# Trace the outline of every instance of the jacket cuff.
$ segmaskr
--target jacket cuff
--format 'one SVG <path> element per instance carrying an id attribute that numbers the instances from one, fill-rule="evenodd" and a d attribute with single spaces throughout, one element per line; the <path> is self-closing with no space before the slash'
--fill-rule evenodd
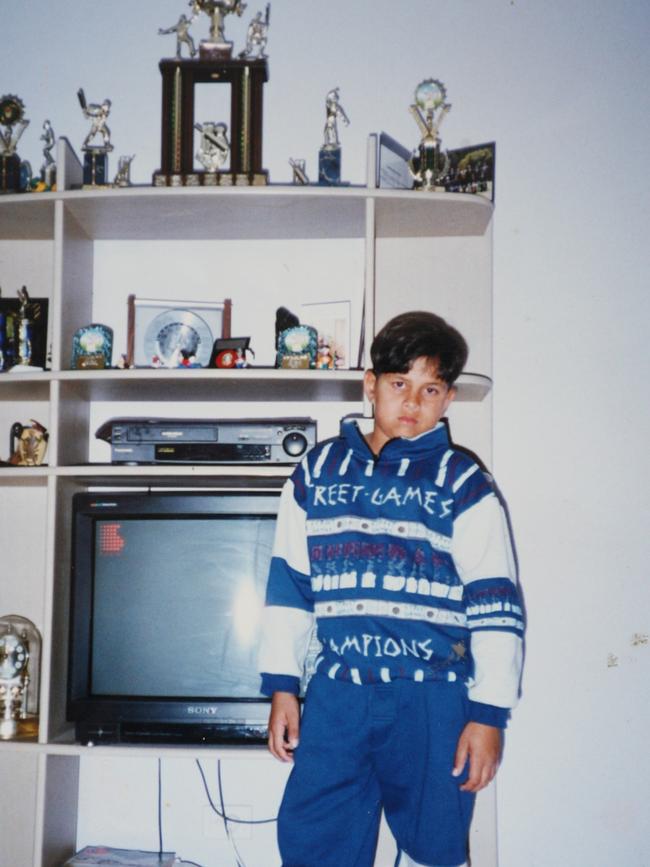
<path id="1" fill-rule="evenodd" d="M 507 708 L 503 708 L 479 702 L 468 700 L 468 709 L 469 721 L 491 726 L 502 729 L 506 728 L 511 711 Z"/>
<path id="2" fill-rule="evenodd" d="M 271 674 L 264 672 L 261 675 L 262 680 L 261 691 L 264 695 L 272 696 L 274 692 L 286 692 L 291 693 L 297 696 L 300 692 L 300 680 L 297 676 L 275 674 Z"/>

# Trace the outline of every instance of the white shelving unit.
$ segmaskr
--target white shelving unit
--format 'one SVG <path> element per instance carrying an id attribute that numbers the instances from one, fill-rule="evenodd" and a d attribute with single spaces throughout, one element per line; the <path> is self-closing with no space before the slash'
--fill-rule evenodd
<path id="1" fill-rule="evenodd" d="M 318 420 L 320 437 L 333 435 L 343 414 L 363 411 L 362 371 L 282 371 L 273 369 L 274 310 L 282 304 L 297 312 L 303 301 L 349 300 L 354 348 L 360 341 L 364 308 L 366 351 L 377 327 L 401 309 L 431 309 L 449 319 L 466 335 L 472 352 L 449 418 L 454 439 L 489 459 L 491 444 L 491 204 L 478 197 L 354 187 L 144 188 L 86 191 L 69 188 L 80 183 L 81 167 L 64 139 L 59 142 L 59 192 L 0 197 L 0 284 L 6 298 L 26 284 L 32 297 L 48 297 L 51 371 L 0 375 L 0 435 L 16 421 L 38 420 L 50 430 L 47 466 L 0 468 L 0 613 L 19 613 L 35 623 L 43 635 L 39 742 L 0 742 L 0 779 L 13 781 L 0 787 L 0 867 L 56 867 L 76 848 L 79 821 L 88 829 L 88 815 L 106 809 L 85 796 L 94 773 L 157 756 L 192 759 L 199 755 L 254 767 L 261 790 L 267 775 L 281 774 L 261 748 L 191 749 L 139 747 L 90 748 L 77 745 L 65 714 L 71 495 L 76 491 L 105 486 L 213 487 L 234 485 L 242 467 L 110 465 L 108 446 L 94 439 L 97 425 L 115 415 L 230 417 L 311 415 Z M 146 298 L 233 299 L 233 333 L 250 335 L 258 366 L 242 370 L 69 370 L 73 335 L 80 326 L 99 321 L 114 328 L 114 360 L 126 347 L 126 298 L 131 292 Z M 474 833 L 476 867 L 496 865 L 492 808 L 489 792 L 479 808 Z M 246 467 L 262 485 L 287 475 L 288 467 Z M 268 837 L 260 837 L 261 856 L 250 863 L 271 867 Z M 379 846 L 378 867 L 392 862 Z"/>

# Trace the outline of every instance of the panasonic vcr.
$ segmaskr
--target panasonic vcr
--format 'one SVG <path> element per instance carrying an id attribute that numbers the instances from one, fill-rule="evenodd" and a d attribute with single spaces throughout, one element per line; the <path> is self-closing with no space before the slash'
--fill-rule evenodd
<path id="1" fill-rule="evenodd" d="M 296 463 L 316 442 L 317 422 L 309 418 L 238 419 L 178 419 L 114 418 L 102 423 L 95 436 L 111 444 L 111 462 L 115 464 L 251 464 L 258 463 L 287 464 Z"/>

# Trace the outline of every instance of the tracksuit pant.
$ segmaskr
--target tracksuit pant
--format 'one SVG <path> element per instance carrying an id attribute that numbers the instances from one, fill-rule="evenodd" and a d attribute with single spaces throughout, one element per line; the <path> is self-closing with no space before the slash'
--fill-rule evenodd
<path id="1" fill-rule="evenodd" d="M 458 738 L 467 721 L 466 687 L 461 683 L 442 681 L 418 683 L 406 679 L 362 686 L 315 674 L 309 684 L 301 725 L 300 740 L 278 817 L 278 841 L 284 867 L 373 867 L 382 807 L 402 855 L 401 863 L 406 867 L 406 855 L 419 867 L 459 867 L 467 859 L 467 840 L 475 796 L 458 788 L 467 779 L 467 767 L 459 778 L 451 776 Z"/>

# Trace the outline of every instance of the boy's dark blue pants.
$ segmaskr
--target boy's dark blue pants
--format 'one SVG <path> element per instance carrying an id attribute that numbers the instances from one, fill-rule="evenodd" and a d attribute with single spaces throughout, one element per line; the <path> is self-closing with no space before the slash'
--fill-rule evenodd
<path id="1" fill-rule="evenodd" d="M 467 768 L 458 779 L 451 776 L 458 738 L 467 720 L 466 688 L 462 683 L 436 682 L 417 683 L 407 680 L 363 686 L 334 680 L 316 673 L 309 684 L 301 726 L 300 741 L 279 814 L 278 837 L 283 867 L 372 867 L 382 806 L 399 848 L 419 864 L 452 867 L 463 864 L 467 856 L 467 839 L 475 795 L 458 790 L 467 775 Z"/>

